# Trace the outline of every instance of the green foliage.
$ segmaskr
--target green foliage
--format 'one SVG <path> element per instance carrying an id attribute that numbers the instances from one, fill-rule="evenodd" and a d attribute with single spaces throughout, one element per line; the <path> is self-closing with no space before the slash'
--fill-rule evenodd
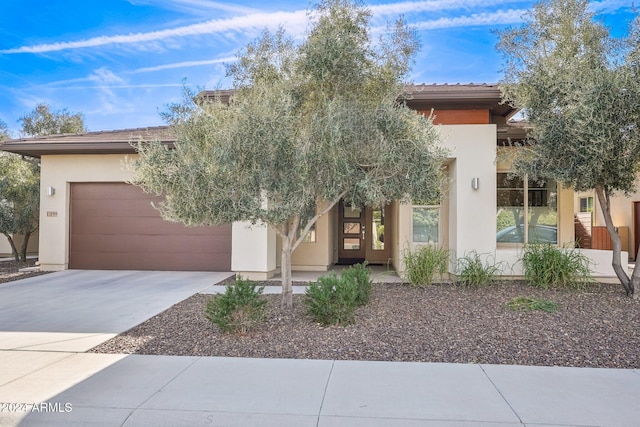
<path id="1" fill-rule="evenodd" d="M 19 119 L 22 125 L 22 131 L 25 135 L 32 136 L 42 136 L 55 134 L 72 133 L 78 133 L 86 131 L 82 114 L 80 113 L 70 113 L 66 108 L 61 110 L 52 111 L 50 106 L 44 103 L 39 103 L 34 110 Z"/>
<path id="2" fill-rule="evenodd" d="M 458 259 L 456 269 L 456 282 L 468 286 L 476 286 L 474 287 L 486 286 L 494 283 L 503 270 L 503 263 L 495 263 L 495 258 L 487 255 L 483 256 L 475 251 L 473 251 Z"/>
<path id="3" fill-rule="evenodd" d="M 613 243 L 613 266 L 627 294 L 632 294 L 634 287 L 640 286 L 640 271 L 634 275 L 634 285 L 630 284 L 626 266 L 621 266 L 621 245 L 611 219 L 609 200 L 613 192 L 633 193 L 640 166 L 640 73 L 639 61 L 640 19 L 637 13 L 628 36 L 616 39 L 594 15 L 587 0 L 540 0 L 524 17 L 524 25 L 501 32 L 498 49 L 505 57 L 505 79 L 500 83 L 504 101 L 524 110 L 531 127 L 530 140 L 511 151 L 516 154 L 513 163 L 515 172 L 536 177 L 552 178 L 567 187 L 579 191 L 596 191 Z"/>
<path id="4" fill-rule="evenodd" d="M 316 283 L 310 283 L 305 295 L 305 303 L 308 313 L 313 317 L 315 321 L 324 325 L 336 324 L 343 325 L 353 323 L 355 319 L 355 308 L 368 304 L 372 292 L 373 284 L 370 278 L 370 270 L 366 267 L 366 263 L 353 265 L 346 269 L 338 277 L 333 271 L 330 275 L 320 277 Z"/>
<path id="5" fill-rule="evenodd" d="M 403 251 L 403 260 L 407 277 L 411 286 L 423 286 L 432 284 L 435 274 L 442 274 L 446 273 L 449 260 L 449 251 L 443 248 L 431 246 L 420 246 L 414 252 L 407 248 Z"/>
<path id="6" fill-rule="evenodd" d="M 229 333 L 239 333 L 243 334 L 248 332 L 254 328 L 265 318 L 266 300 L 260 297 L 265 287 L 257 287 L 256 283 L 238 278 L 233 284 L 226 287 L 226 292 L 221 295 L 217 295 L 211 298 L 207 303 L 205 310 L 205 314 L 208 320 L 217 325 L 222 332 Z"/>
<path id="7" fill-rule="evenodd" d="M 557 311 L 558 304 L 552 301 L 538 298 L 530 297 L 519 296 L 512 299 L 506 304 L 509 309 L 516 311 L 520 310 L 529 311 L 544 311 L 549 313 L 553 313 Z"/>
<path id="8" fill-rule="evenodd" d="M 29 236 L 38 228 L 39 216 L 40 186 L 40 168 L 34 159 L 24 160 L 20 156 L 8 153 L 0 153 L 0 232 L 6 236 L 12 248 L 13 254 L 16 260 L 26 260 L 26 253 Z M 20 249 L 16 248 L 13 239 L 13 234 L 20 234 L 24 236 L 23 243 Z"/>
<path id="9" fill-rule="evenodd" d="M 356 298 L 355 303 L 359 306 L 365 305 L 369 302 L 373 287 L 373 283 L 370 277 L 370 270 L 366 267 L 367 263 L 366 262 L 361 264 L 356 264 L 342 271 L 341 276 L 341 280 L 351 281 L 355 284 L 356 292 Z"/>
<path id="10" fill-rule="evenodd" d="M 4 121 L 0 119 L 0 141 L 11 138 L 10 133 L 8 129 L 7 125 Z"/>
<path id="11" fill-rule="evenodd" d="M 534 286 L 546 289 L 554 287 L 562 287 L 578 289 L 582 289 L 591 282 L 590 267 L 591 261 L 576 248 L 565 248 L 561 249 L 549 244 L 527 244 L 524 249 L 522 260 L 524 276 L 528 283 Z"/>
<path id="12" fill-rule="evenodd" d="M 382 206 L 394 199 L 437 199 L 444 177 L 441 166 L 446 157 L 438 142 L 438 134 L 430 119 L 408 108 L 401 100 L 406 98 L 403 82 L 418 45 L 414 35 L 400 19 L 384 42 L 373 43 L 370 33 L 370 12 L 357 0 L 321 0 L 313 12 L 306 38 L 296 44 L 281 30 L 274 34 L 266 32 L 243 50 L 227 71 L 234 83 L 234 91 L 204 92 L 198 96 L 185 90 L 184 102 L 170 106 L 164 117 L 172 127 L 176 137 L 175 150 L 169 150 L 159 142 L 138 144 L 139 158 L 132 164 L 137 176 L 136 183 L 147 191 L 167 196 L 160 207 L 163 217 L 192 225 L 230 223 L 236 221 L 262 222 L 272 227 L 282 240 L 283 297 L 290 289 L 290 256 L 312 225 L 342 199 L 355 206 Z"/>
<path id="13" fill-rule="evenodd" d="M 334 272 L 326 276 L 319 277 L 317 282 L 310 283 L 305 295 L 304 301 L 307 308 L 307 312 L 313 317 L 314 321 L 324 325 L 346 325 L 355 322 L 355 310 L 358 306 L 358 298 L 359 292 L 355 281 L 342 277 L 338 277 Z"/>

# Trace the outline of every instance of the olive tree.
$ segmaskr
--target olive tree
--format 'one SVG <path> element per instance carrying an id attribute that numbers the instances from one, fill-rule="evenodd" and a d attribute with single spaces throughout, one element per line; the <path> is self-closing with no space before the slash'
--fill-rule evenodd
<path id="1" fill-rule="evenodd" d="M 16 261 L 26 261 L 27 248 L 31 235 L 37 230 L 39 223 L 40 181 L 40 167 L 38 159 L 31 158 L 7 153 L 0 153 L 0 232 L 7 237 Z M 85 130 L 83 119 L 81 113 L 71 113 L 66 109 L 51 112 L 51 107 L 41 102 L 30 113 L 26 114 L 18 120 L 22 124 L 21 133 L 28 136 L 41 136 L 53 134 L 81 132 Z M 4 122 L 0 121 L 0 140 L 9 139 L 10 135 Z M 22 239 L 21 247 L 17 248 L 14 239 L 15 235 L 21 235 Z"/>
<path id="2" fill-rule="evenodd" d="M 74 133 L 79 133 L 86 130 L 82 113 L 71 113 L 65 108 L 60 110 L 52 111 L 51 107 L 45 103 L 39 103 L 32 111 L 19 119 L 22 125 L 22 133 L 27 136 L 43 136 L 55 134 Z"/>
<path id="3" fill-rule="evenodd" d="M 630 279 L 625 265 L 621 265 L 621 240 L 612 222 L 610 198 L 615 193 L 629 194 L 634 191 L 637 174 L 640 169 L 640 80 L 638 56 L 638 17 L 627 38 L 614 39 L 607 29 L 595 19 L 587 0 L 541 0 L 525 15 L 523 26 L 501 32 L 498 48 L 505 56 L 505 74 L 501 87 L 504 101 L 524 110 L 532 129 L 529 140 L 518 150 L 514 166 L 515 171 L 537 177 L 552 178 L 576 191 L 595 190 L 613 246 L 612 265 L 627 295 L 640 296 L 640 268 L 636 268 Z"/>
<path id="4" fill-rule="evenodd" d="M 0 119 L 0 142 L 6 139 L 10 139 L 10 133 L 9 131 L 6 123 Z"/>
<path id="5" fill-rule="evenodd" d="M 0 232 L 5 235 L 9 242 L 16 261 L 26 261 L 27 246 L 31 235 L 38 227 L 40 176 L 40 169 L 37 163 L 24 161 L 19 155 L 7 153 L 0 153 Z M 22 235 L 22 243 L 20 248 L 18 249 L 14 240 L 16 234 Z"/>
<path id="6" fill-rule="evenodd" d="M 282 305 L 292 307 L 291 256 L 316 221 L 342 200 L 354 206 L 382 206 L 392 200 L 432 199 L 438 195 L 443 177 L 441 169 L 445 154 L 437 145 L 437 134 L 429 118 L 406 107 L 403 83 L 418 45 L 413 32 L 400 20 L 389 30 L 383 40 L 375 44 L 370 35 L 370 12 L 359 3 L 349 0 L 324 0 L 309 14 L 310 25 L 303 41 L 296 45 L 282 29 L 274 33 L 266 32 L 239 53 L 236 62 L 227 67 L 234 89 L 221 95 L 187 93 L 182 103 L 171 106 L 165 116 L 175 133 L 175 148 L 171 150 L 158 142 L 138 142 L 139 157 L 133 164 L 137 184 L 147 191 L 166 196 L 159 208 L 165 218 L 191 225 L 216 224 L 247 221 L 272 227 L 281 240 Z"/>

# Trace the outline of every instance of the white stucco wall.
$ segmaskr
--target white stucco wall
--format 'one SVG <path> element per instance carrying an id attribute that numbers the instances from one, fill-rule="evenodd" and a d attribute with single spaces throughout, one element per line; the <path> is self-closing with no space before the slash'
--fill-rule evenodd
<path id="1" fill-rule="evenodd" d="M 231 266 L 232 270 L 244 278 L 251 280 L 265 280 L 272 277 L 276 271 L 276 234 L 274 230 L 263 224 L 259 224 L 253 225 L 249 222 L 237 222 L 232 225 L 232 261 Z"/>
<path id="2" fill-rule="evenodd" d="M 440 245 L 449 249 L 453 260 L 474 250 L 481 254 L 495 254 L 496 250 L 496 151 L 496 125 L 439 125 L 442 145 L 449 151 L 449 160 L 447 166 L 449 183 L 441 211 Z M 412 243 L 412 208 L 408 205 L 399 205 L 398 210 L 398 242 L 401 248 L 415 249 L 419 244 Z M 393 263 L 401 273 L 404 268 L 401 256 L 402 250 L 398 250 Z M 479 189 L 472 189 L 472 178 L 479 178 Z M 455 266 L 453 261 L 449 271 L 454 272 Z"/>

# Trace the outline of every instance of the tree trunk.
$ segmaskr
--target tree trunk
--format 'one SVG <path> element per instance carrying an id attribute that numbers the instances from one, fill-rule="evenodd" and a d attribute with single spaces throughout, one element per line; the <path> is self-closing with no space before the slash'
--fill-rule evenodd
<path id="1" fill-rule="evenodd" d="M 20 251 L 20 257 L 21 261 L 26 262 L 27 260 L 27 249 L 28 243 L 32 232 L 28 232 L 24 234 L 23 239 L 23 240 Z"/>
<path id="2" fill-rule="evenodd" d="M 283 238 L 282 241 L 281 268 L 282 290 L 282 302 L 281 304 L 283 308 L 292 309 L 293 305 L 292 290 L 291 263 L 292 251 L 293 253 L 291 239 L 287 238 Z"/>
<path id="3" fill-rule="evenodd" d="M 16 262 L 18 262 L 20 261 L 19 254 L 16 247 L 12 237 L 10 234 L 3 233 L 7 238 L 9 242 L 12 249 L 12 256 L 14 257 Z"/>
<path id="4" fill-rule="evenodd" d="M 640 268 L 638 268 L 634 267 L 631 277 L 630 282 L 630 288 L 633 295 L 633 298 L 636 299 L 640 298 Z"/>
<path id="5" fill-rule="evenodd" d="M 627 271 L 627 266 L 623 267 L 621 263 L 621 240 L 613 224 L 610 209 L 609 196 L 602 185 L 597 185 L 595 189 L 600 204 L 607 229 L 613 244 L 613 253 L 612 266 L 628 297 L 634 294 L 634 290 L 631 286 L 630 280 Z"/>

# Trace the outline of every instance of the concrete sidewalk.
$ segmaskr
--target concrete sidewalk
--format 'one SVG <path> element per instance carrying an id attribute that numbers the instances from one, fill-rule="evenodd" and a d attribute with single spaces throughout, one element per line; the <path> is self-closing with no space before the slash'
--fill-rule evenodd
<path id="1" fill-rule="evenodd" d="M 0 285 L 0 426 L 80 426 L 91 425 L 116 426 L 396 426 L 640 426 L 640 370 L 535 367 L 496 365 L 265 359 L 94 354 L 85 351 L 197 292 L 216 292 L 225 288 L 215 285 L 229 275 L 204 273 L 108 272 L 67 271 Z M 280 292 L 279 286 L 268 287 L 267 292 Z M 380 281 L 388 281 L 388 273 L 382 271 Z"/>
<path id="2" fill-rule="evenodd" d="M 427 426 L 511 426 L 532 425 L 583 426 L 637 426 L 640 421 L 640 372 L 633 370 L 566 368 L 486 365 L 266 359 L 123 355 L 22 351 L 0 351 L 0 358 L 0 426 L 78 426 L 93 425 L 116 426 Z"/>

